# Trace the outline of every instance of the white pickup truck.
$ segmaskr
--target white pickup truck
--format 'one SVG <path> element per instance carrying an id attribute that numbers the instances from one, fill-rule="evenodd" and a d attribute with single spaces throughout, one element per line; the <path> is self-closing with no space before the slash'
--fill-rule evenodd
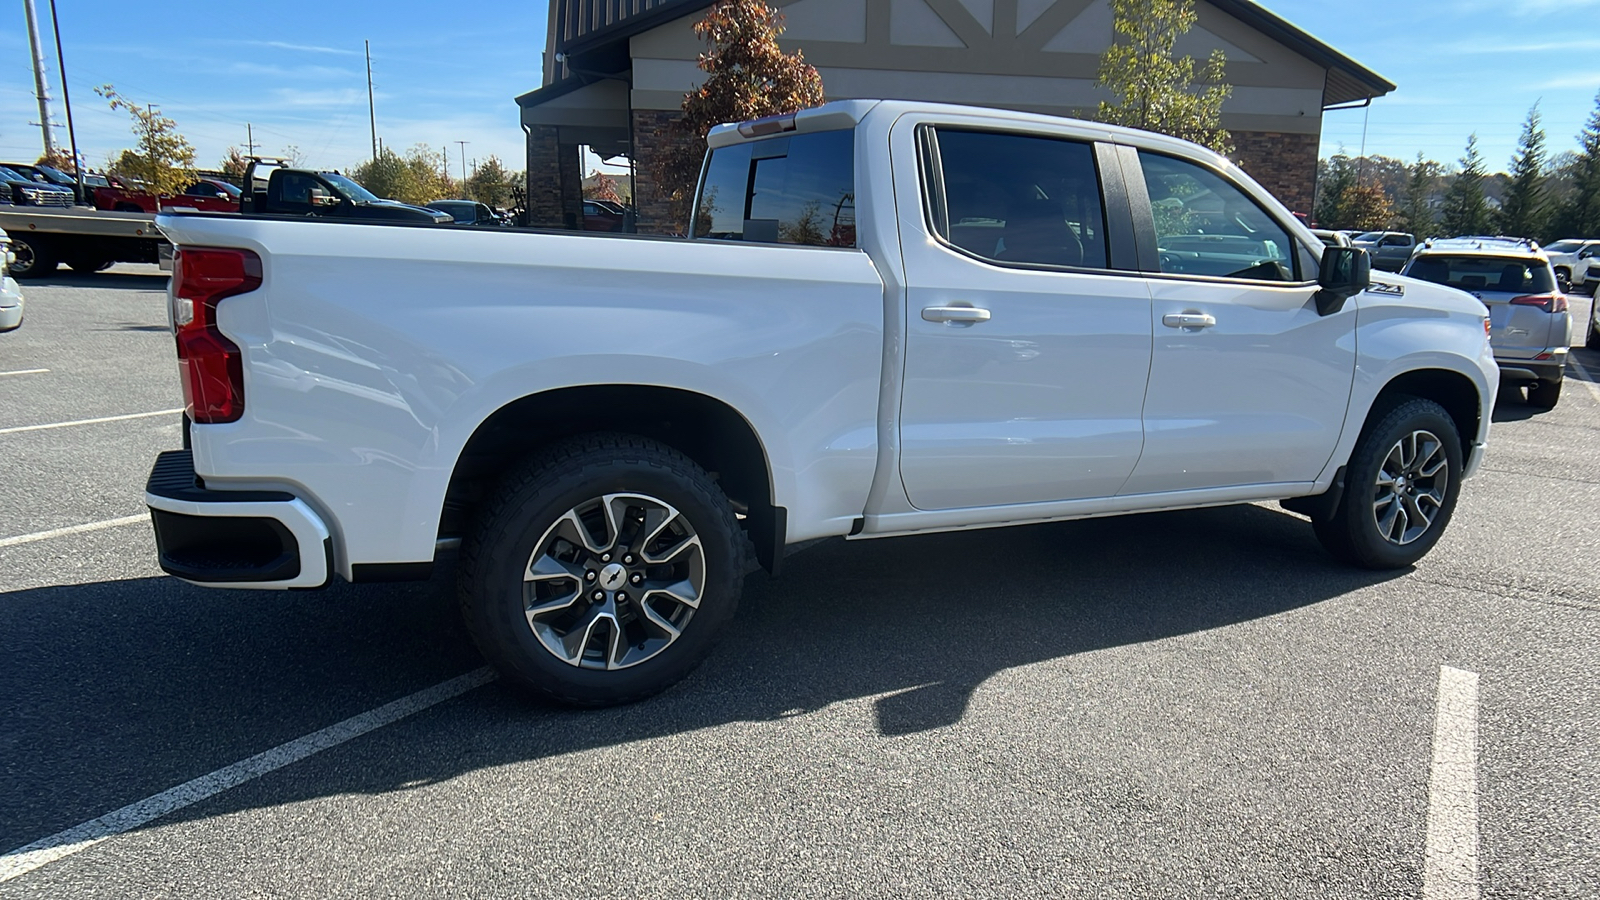
<path id="1" fill-rule="evenodd" d="M 1222 156 L 1162 135 L 1029 114 L 905 102 L 849 101 L 712 131 L 689 239 L 474 230 L 197 214 L 163 214 L 158 223 L 178 248 L 170 300 L 188 409 L 185 448 L 159 457 L 146 490 L 164 570 L 202 586 L 281 588 L 428 577 L 437 556 L 459 541 L 460 607 L 484 654 L 511 680 L 568 704 L 599 705 L 641 698 L 681 679 L 706 653 L 736 608 L 748 553 L 775 571 L 789 546 L 835 535 L 860 539 L 1277 499 L 1307 517 L 1330 552 L 1358 566 L 1403 568 L 1433 547 L 1484 451 L 1498 381 L 1480 302 L 1448 288 L 1369 271 L 1363 251 L 1321 245 L 1274 199 Z"/>

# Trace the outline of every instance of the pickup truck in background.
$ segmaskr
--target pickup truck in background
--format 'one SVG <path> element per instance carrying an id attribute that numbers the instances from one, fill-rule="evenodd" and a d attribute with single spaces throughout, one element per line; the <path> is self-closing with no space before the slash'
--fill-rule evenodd
<path id="1" fill-rule="evenodd" d="M 235 213 L 239 211 L 241 192 L 240 188 L 220 178 L 202 177 L 189 184 L 180 194 L 160 196 L 159 203 L 161 209 L 183 208 L 204 211 Z M 133 187 L 120 180 L 114 183 L 92 189 L 95 208 L 108 211 L 156 213 L 158 198 L 148 191 Z"/>
<path id="2" fill-rule="evenodd" d="M 159 456 L 146 488 L 163 569 L 202 586 L 284 588 L 429 577 L 438 555 L 457 545 L 460 610 L 483 653 L 514 683 L 572 705 L 604 705 L 644 697 L 681 679 L 708 651 L 735 611 L 748 554 L 776 573 L 788 547 L 831 536 L 862 539 L 1271 500 L 1305 516 L 1330 553 L 1359 567 L 1401 569 L 1425 555 L 1448 525 L 1463 483 L 1482 463 L 1498 381 L 1481 304 L 1461 291 L 1369 271 L 1364 250 L 1325 245 L 1228 159 L 1176 138 L 1020 112 L 895 101 L 840 101 L 788 116 L 714 128 L 688 238 L 394 227 L 264 216 L 162 215 L 157 222 L 178 248 L 170 298 L 187 409 L 185 447 Z"/>
<path id="3" fill-rule="evenodd" d="M 1368 232 L 1355 237 L 1352 242 L 1354 246 L 1368 251 L 1371 258 L 1371 267 L 1385 271 L 1398 272 L 1404 267 L 1417 247 L 1416 237 L 1410 233 L 1390 232 Z"/>
<path id="4" fill-rule="evenodd" d="M 319 171 L 289 167 L 286 160 L 252 157 L 243 180 L 248 189 L 242 197 L 241 211 L 265 215 L 284 215 L 356 220 L 448 224 L 453 220 L 449 213 L 379 198 L 350 178 L 334 171 Z"/>

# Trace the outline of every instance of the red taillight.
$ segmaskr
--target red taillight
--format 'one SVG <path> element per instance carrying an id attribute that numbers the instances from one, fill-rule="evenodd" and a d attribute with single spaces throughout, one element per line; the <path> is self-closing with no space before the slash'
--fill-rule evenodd
<path id="1" fill-rule="evenodd" d="M 173 317 L 186 406 L 190 420 L 198 424 L 219 424 L 239 420 L 244 407 L 241 349 L 219 331 L 215 320 L 218 301 L 257 289 L 263 280 L 260 257 L 250 250 L 210 248 L 181 248 L 174 254 L 172 288 L 174 300 Z"/>
<path id="2" fill-rule="evenodd" d="M 1509 302 L 1514 305 L 1523 305 L 1534 306 L 1551 313 L 1567 312 L 1568 306 L 1567 298 L 1564 294 L 1552 293 L 1540 295 L 1529 295 L 1514 297 Z"/>

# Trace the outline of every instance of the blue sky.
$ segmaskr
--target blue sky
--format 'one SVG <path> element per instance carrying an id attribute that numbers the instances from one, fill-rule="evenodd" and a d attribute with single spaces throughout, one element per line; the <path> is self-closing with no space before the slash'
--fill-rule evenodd
<path id="1" fill-rule="evenodd" d="M 465 140 L 468 161 L 496 153 L 514 169 L 522 166 L 522 138 L 512 97 L 537 86 L 548 12 L 545 3 L 480 0 L 463 7 L 396 0 L 386 3 L 250 3 L 58 0 L 79 142 L 93 167 L 132 142 L 125 114 L 111 112 L 90 88 L 109 81 L 131 99 L 159 104 L 196 146 L 202 166 L 215 165 L 230 145 L 243 146 L 248 121 L 263 152 L 274 153 L 296 144 L 313 165 L 343 168 L 361 162 L 370 152 L 362 40 L 371 39 L 379 135 L 398 150 L 420 142 L 449 149 L 453 171 L 459 171 L 458 140 Z M 1600 89 L 1600 35 L 1592 29 L 1600 0 L 1266 0 L 1264 5 L 1398 84 L 1400 90 L 1372 104 L 1366 139 L 1367 152 L 1410 158 L 1420 150 L 1436 160 L 1454 162 L 1474 129 L 1490 168 L 1506 167 L 1526 111 L 1538 99 L 1553 151 L 1571 149 Z M 37 157 L 40 145 L 28 48 L 21 2 L 1 10 L 0 158 Z M 1326 113 L 1323 152 L 1360 149 L 1364 110 Z M 46 33 L 57 120 L 62 120 L 59 79 Z M 48 29 L 48 0 L 35 0 Z"/>

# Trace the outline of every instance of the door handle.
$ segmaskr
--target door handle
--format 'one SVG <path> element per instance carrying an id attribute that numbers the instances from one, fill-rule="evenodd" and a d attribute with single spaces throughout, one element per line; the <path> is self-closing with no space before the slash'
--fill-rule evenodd
<path id="1" fill-rule="evenodd" d="M 1187 313 L 1183 314 L 1168 314 L 1163 316 L 1162 321 L 1164 325 L 1175 328 L 1202 328 L 1211 327 L 1216 324 L 1215 318 L 1209 314 L 1198 314 Z"/>
<path id="2" fill-rule="evenodd" d="M 932 322 L 959 323 L 971 324 L 988 321 L 991 317 L 990 310 L 968 306 L 944 306 L 923 308 L 920 315 L 924 320 Z"/>

